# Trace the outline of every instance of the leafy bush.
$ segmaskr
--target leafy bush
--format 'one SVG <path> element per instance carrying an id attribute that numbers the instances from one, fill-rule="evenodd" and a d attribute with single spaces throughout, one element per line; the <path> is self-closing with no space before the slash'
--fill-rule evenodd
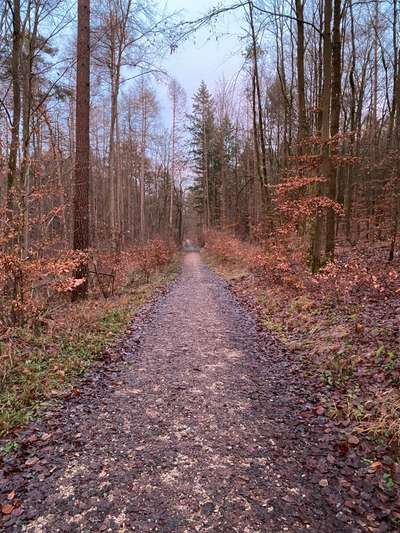
<path id="1" fill-rule="evenodd" d="M 144 275 L 147 282 L 149 281 L 151 274 L 157 271 L 162 266 L 169 262 L 175 250 L 169 246 L 163 241 L 159 239 L 155 239 L 148 242 L 135 250 L 139 268 Z"/>

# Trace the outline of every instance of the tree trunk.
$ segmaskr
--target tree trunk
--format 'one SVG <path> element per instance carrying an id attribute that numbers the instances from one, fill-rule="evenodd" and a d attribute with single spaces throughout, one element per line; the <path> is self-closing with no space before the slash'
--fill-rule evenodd
<path id="1" fill-rule="evenodd" d="M 330 115 L 332 75 L 332 51 L 331 30 L 332 8 L 332 0 L 325 0 L 324 9 L 323 53 L 323 86 L 320 106 L 321 110 L 321 138 L 322 142 L 321 161 L 321 167 L 322 175 L 328 179 L 331 172 L 330 150 L 328 142 L 330 137 Z M 320 209 L 317 209 L 314 231 L 312 238 L 312 262 L 311 267 L 313 273 L 317 273 L 322 264 L 321 254 L 322 246 L 322 217 L 320 213 Z"/>
<path id="2" fill-rule="evenodd" d="M 352 136 L 351 145 L 351 155 L 355 155 L 357 153 L 356 130 L 356 85 L 355 81 L 356 61 L 356 50 L 354 24 L 354 19 L 352 7 L 352 2 L 349 6 L 350 12 L 350 24 L 351 46 L 351 60 L 349 76 L 349 81 L 351 98 L 350 103 L 350 131 Z M 345 224 L 345 231 L 346 239 L 350 242 L 352 242 L 351 235 L 351 227 L 353 208 L 353 199 L 354 179 L 355 169 L 351 167 L 347 169 L 347 174 L 345 183 L 344 200 Z"/>
<path id="3" fill-rule="evenodd" d="M 77 59 L 76 112 L 76 147 L 74 193 L 73 202 L 74 211 L 73 228 L 73 246 L 74 250 L 85 252 L 89 246 L 89 166 L 90 146 L 89 129 L 90 107 L 90 0 L 78 0 L 78 26 Z M 75 278 L 84 281 L 74 289 L 72 296 L 73 300 L 87 296 L 88 285 L 88 264 L 85 258 L 76 270 Z"/>
<path id="4" fill-rule="evenodd" d="M 145 207 L 145 160 L 146 142 L 147 116 L 147 112 L 146 105 L 147 107 L 146 94 L 145 96 L 143 77 L 142 79 L 141 85 L 142 101 L 141 133 L 141 148 L 140 171 L 140 240 L 143 242 L 145 239 L 146 234 Z"/>
<path id="5" fill-rule="evenodd" d="M 341 93 L 341 35 L 340 31 L 341 15 L 341 0 L 334 0 L 333 32 L 332 45 L 332 73 L 331 96 L 331 118 L 330 133 L 331 137 L 335 137 L 339 133 L 339 128 L 341 101 L 340 97 Z M 335 211 L 332 207 L 328 209 L 326 225 L 326 245 L 325 252 L 328 260 L 333 260 L 335 252 L 336 228 L 336 218 Z M 336 169 L 332 162 L 332 157 L 337 153 L 336 144 L 332 144 L 330 150 L 330 158 L 328 180 L 328 196 L 331 201 L 336 201 Z"/>
<path id="6" fill-rule="evenodd" d="M 392 146 L 392 142 L 395 119 L 397 108 L 398 77 L 399 61 L 398 40 L 397 38 L 398 30 L 397 26 L 398 12 L 397 0 L 393 0 L 393 5 L 392 33 L 393 58 L 393 80 L 392 99 L 389 120 L 388 145 L 389 150 Z"/>
<path id="7" fill-rule="evenodd" d="M 11 71 L 13 95 L 13 113 L 11 135 L 11 141 L 8 162 L 7 185 L 7 207 L 10 211 L 8 216 L 12 216 L 13 204 L 12 188 L 16 186 L 17 170 L 17 164 L 19 144 L 19 132 L 21 116 L 21 95 L 20 72 L 21 50 L 22 42 L 21 23 L 20 0 L 13 0 L 13 37 L 11 63 Z"/>
<path id="8" fill-rule="evenodd" d="M 260 84 L 260 79 L 258 65 L 258 55 L 257 40 L 255 31 L 253 9 L 253 4 L 252 0 L 248 0 L 249 14 L 249 18 L 251 34 L 252 44 L 254 87 L 255 91 L 256 109 L 257 115 L 259 146 L 261 152 L 260 163 L 261 168 L 260 169 L 261 192 L 264 205 L 267 210 L 267 216 L 270 217 L 271 213 L 269 212 L 271 207 L 270 196 L 268 188 L 268 177 L 267 172 L 265 135 Z"/>
<path id="9" fill-rule="evenodd" d="M 388 259 L 391 262 L 394 258 L 397 244 L 398 236 L 400 212 L 400 158 L 399 154 L 396 154 L 396 162 L 394 171 L 393 196 L 393 208 L 392 206 L 393 217 L 390 241 L 390 247 Z M 400 71 L 398 68 L 395 72 L 396 78 L 395 107 L 396 111 L 394 129 L 394 143 L 397 148 L 400 143 Z"/>
<path id="10" fill-rule="evenodd" d="M 172 141 L 171 152 L 171 168 L 170 183 L 170 187 L 169 194 L 170 192 L 169 213 L 169 232 L 171 237 L 173 234 L 173 203 L 174 195 L 175 173 L 175 155 L 176 133 L 176 118 L 177 96 L 176 92 L 172 94 L 172 136 L 171 143 Z"/>
<path id="11" fill-rule="evenodd" d="M 305 85 L 304 60 L 305 45 L 304 44 L 304 2 L 301 0 L 296 0 L 297 37 L 297 70 L 298 88 L 299 128 L 298 132 L 299 154 L 303 151 L 301 144 L 309 134 L 309 130 L 306 112 Z"/>

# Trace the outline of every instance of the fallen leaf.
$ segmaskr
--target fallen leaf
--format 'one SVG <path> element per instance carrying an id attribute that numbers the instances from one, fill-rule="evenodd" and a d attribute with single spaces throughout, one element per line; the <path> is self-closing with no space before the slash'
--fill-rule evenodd
<path id="1" fill-rule="evenodd" d="M 348 442 L 344 441 L 342 441 L 338 443 L 337 446 L 339 450 L 342 455 L 346 455 L 347 454 L 349 450 L 349 446 Z"/>
<path id="2" fill-rule="evenodd" d="M 350 435 L 348 438 L 348 443 L 352 445 L 358 445 L 360 441 L 359 440 L 355 435 Z"/>
<path id="3" fill-rule="evenodd" d="M 351 485 L 348 481 L 342 478 L 342 479 L 339 480 L 339 482 L 340 486 L 344 488 L 349 489 Z"/>
<path id="4" fill-rule="evenodd" d="M 33 456 L 25 461 L 25 466 L 32 466 L 38 462 L 39 460 L 39 458 L 35 456 Z"/>
<path id="5" fill-rule="evenodd" d="M 355 504 L 357 503 L 352 500 L 345 500 L 344 505 L 349 508 L 352 509 L 356 509 L 357 505 Z"/>
<path id="6" fill-rule="evenodd" d="M 369 468 L 374 471 L 376 471 L 380 468 L 382 467 L 382 463 L 380 461 L 376 461 L 371 463 Z"/>
<path id="7" fill-rule="evenodd" d="M 13 509 L 14 508 L 12 504 L 3 504 L 1 507 L 2 514 L 7 515 L 12 513 Z"/>
<path id="8" fill-rule="evenodd" d="M 7 499 L 9 500 L 13 500 L 14 499 L 16 494 L 14 490 L 12 491 L 7 495 Z"/>
<path id="9" fill-rule="evenodd" d="M 327 487 L 329 484 L 327 479 L 322 479 L 319 481 L 319 485 L 322 487 Z"/>

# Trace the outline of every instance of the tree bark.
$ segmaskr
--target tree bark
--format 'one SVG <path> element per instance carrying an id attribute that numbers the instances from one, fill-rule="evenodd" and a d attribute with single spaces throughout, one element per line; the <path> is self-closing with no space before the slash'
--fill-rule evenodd
<path id="1" fill-rule="evenodd" d="M 169 232 L 172 237 L 173 233 L 173 210 L 175 171 L 175 155 L 176 133 L 176 126 L 177 96 L 176 91 L 173 91 L 171 96 L 172 100 L 172 128 L 171 137 L 172 135 L 171 144 L 172 142 L 171 151 L 171 169 L 169 193 L 170 193 L 169 204 Z"/>
<path id="2" fill-rule="evenodd" d="M 266 155 L 265 133 L 260 82 L 258 63 L 258 53 L 257 40 L 255 30 L 253 8 L 253 4 L 252 0 L 248 0 L 249 14 L 249 18 L 252 43 L 253 71 L 257 118 L 259 146 L 261 154 L 260 161 L 260 178 L 262 190 L 262 195 L 263 203 L 268 211 L 267 216 L 271 215 L 269 211 L 271 207 L 270 196 L 268 188 L 267 160 Z"/>
<path id="3" fill-rule="evenodd" d="M 22 39 L 21 24 L 21 17 L 20 0 L 13 0 L 13 37 L 11 63 L 11 71 L 13 95 L 13 113 L 11 133 L 11 141 L 8 162 L 7 185 L 7 207 L 9 210 L 9 216 L 12 216 L 13 204 L 14 204 L 12 190 L 15 187 L 17 179 L 17 165 L 20 134 L 19 133 L 21 117 L 21 93 L 20 70 Z"/>
<path id="4" fill-rule="evenodd" d="M 145 163 L 146 141 L 147 119 L 147 102 L 144 87 L 144 82 L 142 77 L 141 85 L 142 105 L 141 128 L 141 144 L 140 167 L 140 239 L 142 242 L 145 240 L 146 232 L 145 207 Z"/>
<path id="5" fill-rule="evenodd" d="M 298 94 L 299 127 L 298 132 L 299 153 L 303 152 L 301 144 L 309 134 L 309 129 L 306 112 L 305 85 L 304 60 L 305 47 L 304 42 L 304 2 L 301 0 L 296 0 L 297 37 L 297 72 Z"/>
<path id="6" fill-rule="evenodd" d="M 341 17 L 341 0 L 334 0 L 333 26 L 332 47 L 332 72 L 331 95 L 331 117 L 330 134 L 331 138 L 335 137 L 339 132 L 339 128 L 341 101 L 341 37 L 340 29 Z M 332 207 L 328 209 L 326 224 L 326 247 L 325 249 L 327 260 L 334 260 L 336 233 L 336 218 L 335 211 Z M 328 196 L 331 201 L 336 201 L 336 169 L 332 162 L 332 157 L 337 153 L 336 144 L 332 144 L 330 148 L 330 155 L 329 172 L 327 177 L 328 181 Z"/>
<path id="7" fill-rule="evenodd" d="M 332 50 L 331 31 L 332 9 L 332 0 L 325 0 L 324 9 L 323 51 L 323 86 L 320 106 L 321 110 L 321 138 L 322 142 L 321 159 L 321 167 L 322 175 L 328 179 L 330 175 L 331 169 L 330 150 L 328 142 L 330 137 L 330 116 L 331 96 L 332 74 Z M 311 266 L 313 274 L 319 271 L 322 264 L 321 254 L 322 246 L 322 218 L 319 207 L 317 209 L 313 236 L 312 249 L 312 262 Z"/>
<path id="8" fill-rule="evenodd" d="M 89 168 L 90 146 L 89 128 L 90 110 L 90 0 L 78 0 L 78 26 L 77 59 L 76 104 L 76 145 L 74 191 L 73 204 L 74 209 L 73 230 L 73 246 L 74 250 L 86 252 L 89 246 Z M 74 289 L 72 296 L 73 300 L 87 296 L 88 286 L 88 265 L 87 260 L 83 258 L 75 273 L 75 278 L 84 281 Z"/>

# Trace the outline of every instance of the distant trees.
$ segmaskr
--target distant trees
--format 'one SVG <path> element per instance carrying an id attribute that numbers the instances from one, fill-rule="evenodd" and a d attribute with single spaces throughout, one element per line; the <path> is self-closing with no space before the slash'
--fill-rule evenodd
<path id="1" fill-rule="evenodd" d="M 27 255 L 30 242 L 29 220 L 33 214 L 30 199 L 31 190 L 36 184 L 35 162 L 32 156 L 32 147 L 38 137 L 38 121 L 46 116 L 46 108 L 49 102 L 62 98 L 64 89 L 59 78 L 51 76 L 49 67 L 54 60 L 56 49 L 50 45 L 52 40 L 59 30 L 62 23 L 59 18 L 58 5 L 46 0 L 29 3 L 16 0 L 12 2 L 5 2 L 0 11 L 0 120 L 3 126 L 3 134 L 0 140 L 7 159 L 7 177 L 0 187 L 0 192 L 6 199 L 9 220 L 14 219 L 13 223 L 18 225 L 18 241 Z M 54 25 L 46 24 L 51 16 Z M 63 24 L 67 23 L 69 19 L 65 14 Z M 64 64 L 60 61 L 60 70 L 64 71 Z"/>
<path id="2" fill-rule="evenodd" d="M 78 2 L 78 29 L 75 43 L 75 14 L 67 2 L 48 0 L 22 1 L 0 2 L 0 292 L 5 294 L 1 302 L 15 320 L 30 310 L 27 294 L 43 282 L 48 291 L 72 292 L 74 299 L 86 294 L 88 279 L 88 262 L 94 255 L 112 253 L 109 263 L 114 264 L 124 248 L 154 237 L 182 236 L 182 190 L 175 196 L 171 190 L 169 133 L 161 133 L 158 103 L 149 78 L 161 72 L 159 62 L 166 43 L 164 39 L 168 24 L 168 14 L 156 15 L 152 5 L 144 0 L 132 6 L 132 2 L 99 2 L 92 6 L 91 27 L 89 32 L 89 0 Z M 90 77 L 93 82 L 89 91 Z"/>
<path id="3" fill-rule="evenodd" d="M 51 0 L 13 1 L 0 3 L 0 180 L 2 241 L 18 258 L 55 254 L 72 248 L 112 250 L 115 254 L 138 241 L 158 236 L 179 241 L 183 233 L 184 215 L 196 208 L 203 231 L 211 227 L 229 228 L 247 239 L 265 239 L 270 243 L 296 242 L 313 273 L 335 258 L 338 248 L 383 242 L 389 260 L 394 260 L 398 248 L 400 181 L 399 143 L 400 121 L 399 14 L 397 1 L 344 2 L 340 0 L 294 0 L 290 4 L 254 0 L 218 7 L 199 20 L 168 31 L 165 17 L 147 0 L 98 2 L 92 8 L 92 45 L 89 57 L 91 78 L 90 127 L 87 134 L 86 100 L 77 89 L 81 63 L 76 63 L 66 3 Z M 202 82 L 194 97 L 184 134 L 184 95 L 177 81 L 172 81 L 168 89 L 171 121 L 163 124 L 152 80 L 167 81 L 160 61 L 168 40 L 184 35 L 233 10 L 242 16 L 243 67 L 234 83 L 221 82 L 213 92 Z M 190 161 L 192 165 L 193 183 L 190 194 L 190 209 L 185 204 L 184 182 Z M 82 180 L 87 178 L 87 146 L 90 154 L 90 183 Z M 185 135 L 190 144 L 184 149 Z"/>
<path id="4" fill-rule="evenodd" d="M 147 63 L 150 48 L 147 41 L 156 25 L 151 8 L 146 0 L 136 3 L 131 0 L 112 0 L 108 2 L 100 2 L 96 5 L 94 33 L 97 39 L 94 49 L 94 63 L 102 75 L 106 75 L 104 81 L 109 90 L 110 104 L 110 125 L 108 135 L 108 159 L 109 205 L 109 221 L 114 247 L 120 245 L 123 238 L 122 228 L 123 224 L 123 187 L 119 162 L 120 133 L 119 118 L 119 105 L 120 95 L 126 78 L 139 77 L 149 70 Z M 131 66 L 139 69 L 134 76 L 126 74 Z"/>
<path id="5" fill-rule="evenodd" d="M 209 120 L 201 121 L 200 102 L 205 99 L 213 109 L 218 108 L 217 95 L 201 90 L 195 95 L 191 124 L 195 161 L 197 205 L 202 209 L 203 226 L 232 227 L 242 236 L 272 240 L 298 239 L 310 268 L 315 274 L 326 263 L 335 259 L 337 247 L 381 241 L 388 247 L 387 259 L 392 260 L 395 254 L 399 221 L 399 151 L 396 130 L 399 120 L 399 25 L 398 2 L 345 2 L 334 0 L 296 1 L 282 5 L 250 0 L 242 4 L 229 4 L 215 9 L 187 28 L 199 27 L 232 11 L 242 13 L 245 31 L 243 36 L 245 64 L 227 113 L 234 147 L 234 171 L 213 176 L 213 171 L 222 159 L 213 152 L 220 131 L 211 111 Z M 227 191 L 236 191 L 236 202 L 227 202 Z M 217 206 L 217 216 L 212 215 L 212 205 Z M 201 124 L 208 124 L 202 136 Z M 207 154 L 208 165 L 201 164 Z M 215 141 L 204 143 L 205 136 Z"/>

